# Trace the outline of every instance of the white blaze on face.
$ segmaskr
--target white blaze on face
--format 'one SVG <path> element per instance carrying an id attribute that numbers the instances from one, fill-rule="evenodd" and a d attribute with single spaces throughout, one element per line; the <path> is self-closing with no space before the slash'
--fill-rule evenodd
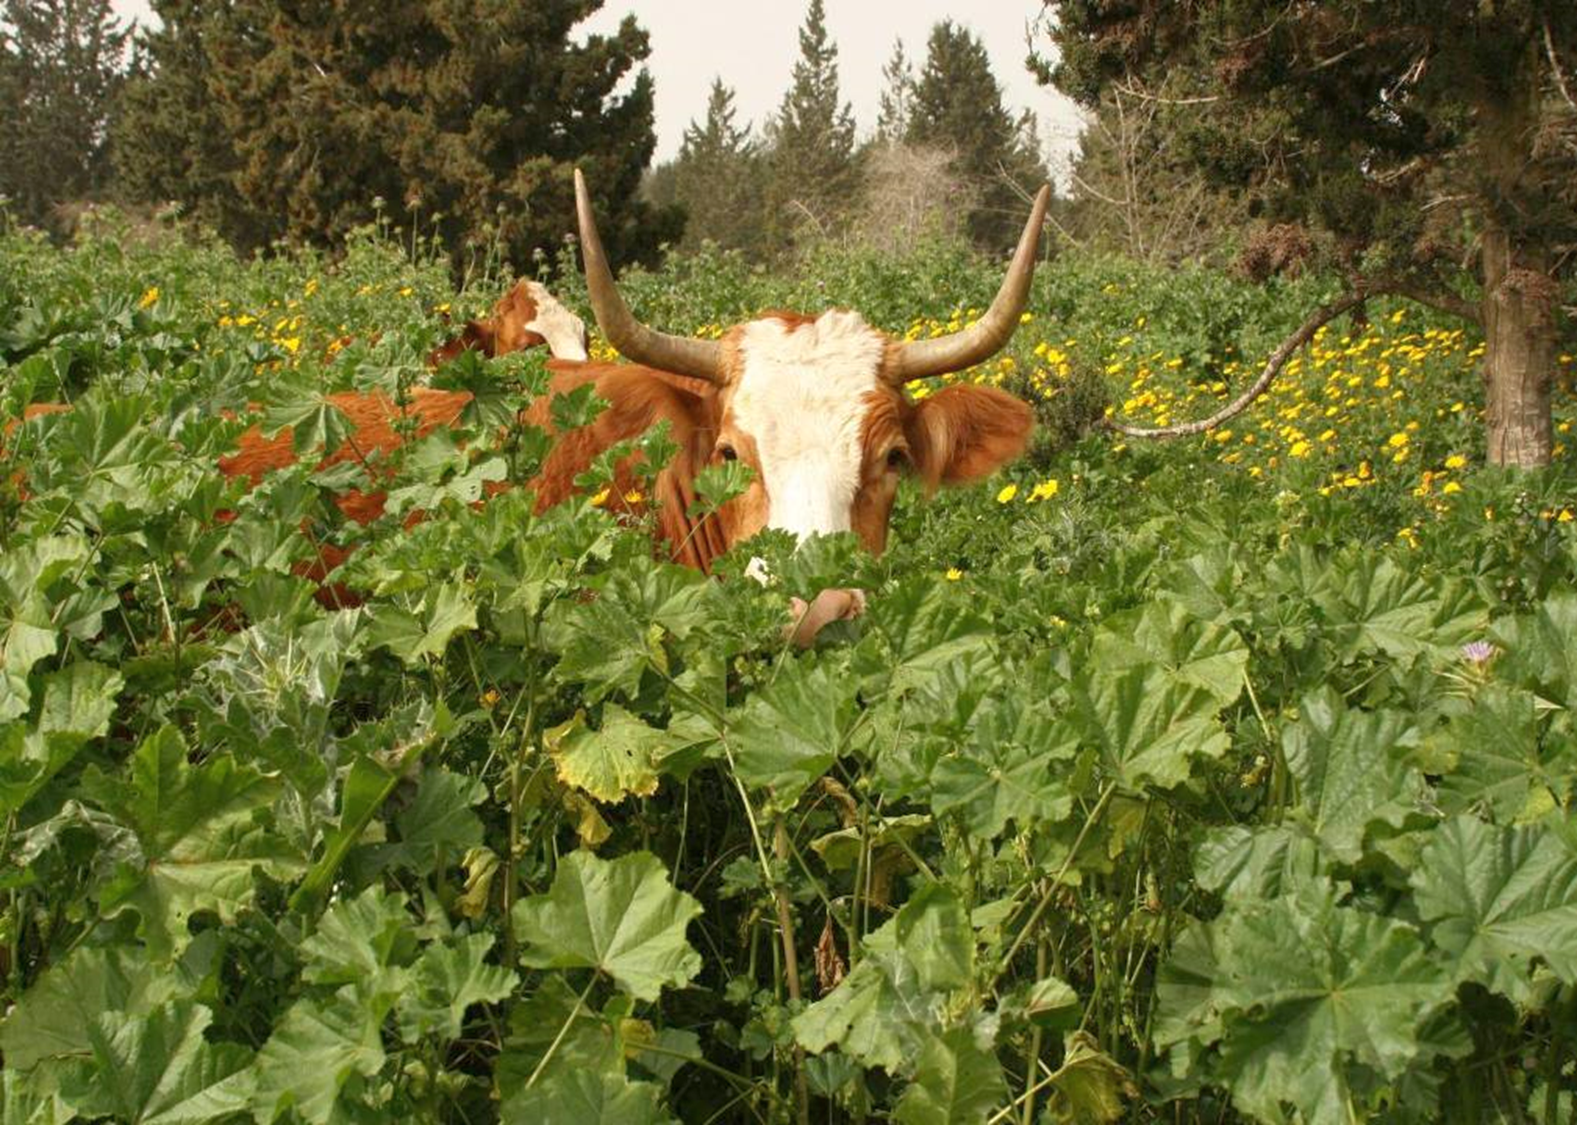
<path id="1" fill-rule="evenodd" d="M 536 282 L 526 282 L 526 288 L 536 307 L 536 316 L 523 327 L 538 334 L 546 340 L 550 353 L 554 358 L 582 361 L 589 359 L 586 344 L 586 330 L 583 322 L 558 301 L 545 287 Z"/>
<path id="2" fill-rule="evenodd" d="M 852 504 L 860 483 L 863 427 L 867 396 L 878 387 L 878 374 L 885 348 L 885 338 L 854 312 L 829 311 L 814 322 L 791 329 L 776 319 L 755 320 L 744 327 L 740 345 L 741 372 L 731 404 L 733 424 L 754 439 L 769 503 L 767 526 L 794 532 L 799 537 L 851 530 Z"/>

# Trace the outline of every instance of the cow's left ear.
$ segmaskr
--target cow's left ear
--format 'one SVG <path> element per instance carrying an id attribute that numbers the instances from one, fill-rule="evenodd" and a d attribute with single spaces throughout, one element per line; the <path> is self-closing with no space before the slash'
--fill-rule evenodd
<path id="1" fill-rule="evenodd" d="M 934 489 L 938 484 L 962 484 L 985 477 L 1023 453 L 1033 426 L 1033 414 L 1028 404 L 996 388 L 971 385 L 953 385 L 917 402 L 906 433 L 915 467 L 928 488 Z"/>

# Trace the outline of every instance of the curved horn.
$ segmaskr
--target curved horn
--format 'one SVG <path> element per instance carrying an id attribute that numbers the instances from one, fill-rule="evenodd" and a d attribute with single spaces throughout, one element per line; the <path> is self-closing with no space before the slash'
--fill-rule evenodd
<path id="1" fill-rule="evenodd" d="M 583 176 L 578 168 L 574 172 L 576 200 L 585 275 L 591 304 L 599 327 L 616 350 L 630 360 L 666 371 L 716 382 L 723 380 L 722 348 L 720 342 L 664 334 L 647 327 L 633 316 L 618 291 L 601 243 Z"/>
<path id="2" fill-rule="evenodd" d="M 962 331 L 936 339 L 913 341 L 902 344 L 892 369 L 894 378 L 901 383 L 961 370 L 987 359 L 1005 345 L 1016 328 L 1027 301 L 1037 256 L 1039 235 L 1050 198 L 1050 185 L 1044 185 L 1038 193 L 1004 280 L 989 309 L 977 323 Z"/>

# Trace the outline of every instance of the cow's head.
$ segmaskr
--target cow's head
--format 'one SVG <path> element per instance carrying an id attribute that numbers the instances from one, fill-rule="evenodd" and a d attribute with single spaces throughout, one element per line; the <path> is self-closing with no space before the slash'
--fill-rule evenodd
<path id="1" fill-rule="evenodd" d="M 489 357 L 504 355 L 546 344 L 554 358 L 586 360 L 588 344 L 584 324 L 561 304 L 538 282 L 521 280 L 497 302 L 490 317 L 468 321 L 459 333 L 432 351 L 428 358 L 429 366 L 436 367 L 453 359 L 465 350 L 476 350 Z"/>
<path id="2" fill-rule="evenodd" d="M 853 531 L 873 553 L 885 547 L 889 515 L 901 475 L 912 471 L 929 487 L 977 480 L 1023 452 L 1033 420 L 1028 405 L 998 389 L 958 384 L 914 402 L 903 390 L 910 381 L 962 370 L 990 357 L 1006 343 L 1019 321 L 1027 299 L 1049 187 L 1038 196 L 1001 289 L 980 322 L 951 336 L 920 341 L 898 340 L 868 325 L 856 312 L 834 310 L 815 317 L 771 313 L 732 328 L 719 341 L 670 336 L 638 323 L 620 297 L 602 248 L 583 179 L 576 173 L 577 205 L 589 293 L 598 324 L 611 343 L 626 357 L 647 366 L 707 381 L 716 394 L 711 455 L 717 461 L 739 460 L 754 470 L 754 484 L 718 514 L 730 545 L 768 526 L 799 535 Z"/>

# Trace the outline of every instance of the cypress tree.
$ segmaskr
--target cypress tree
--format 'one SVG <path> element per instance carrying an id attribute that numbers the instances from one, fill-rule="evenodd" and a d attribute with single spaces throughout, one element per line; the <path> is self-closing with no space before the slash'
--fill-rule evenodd
<path id="1" fill-rule="evenodd" d="M 835 233 L 845 221 L 859 176 L 855 161 L 855 125 L 850 106 L 840 98 L 836 46 L 827 37 L 823 0 L 810 0 L 805 21 L 799 32 L 800 57 L 793 68 L 793 82 L 769 128 L 770 157 L 767 196 L 768 239 L 775 248 L 782 249 L 811 237 Z"/>
<path id="2" fill-rule="evenodd" d="M 890 144 L 902 141 L 907 134 L 914 91 L 914 76 L 902 41 L 899 37 L 894 42 L 893 50 L 882 72 L 885 82 L 880 98 L 875 137 L 875 142 Z"/>
<path id="3" fill-rule="evenodd" d="M 972 240 L 982 248 L 995 251 L 1012 246 L 1021 228 L 1024 192 L 1034 192 L 1049 176 L 1035 145 L 1030 121 L 1015 118 L 1003 105 L 1001 88 L 991 70 L 989 58 L 981 41 L 966 28 L 945 20 L 935 24 L 930 35 L 926 62 L 915 84 L 906 137 L 908 143 L 948 150 L 954 154 L 953 171 L 976 188 L 978 202 L 967 223 Z"/>
<path id="4" fill-rule="evenodd" d="M 0 114 L 0 194 L 7 195 L 17 216 L 34 224 L 46 221 L 54 204 L 97 195 L 109 177 L 107 138 L 125 70 L 125 56 L 130 30 L 118 21 L 108 0 L 5 0 L 0 6 L 0 95 L 6 110 Z"/>
<path id="5" fill-rule="evenodd" d="M 692 247 L 708 239 L 728 248 L 758 250 L 761 233 L 761 199 L 757 149 L 748 127 L 735 124 L 734 91 L 714 78 L 704 121 L 687 126 L 674 168 L 674 196 L 688 214 L 684 244 Z"/>
<path id="6" fill-rule="evenodd" d="M 1577 130 L 1569 76 L 1577 71 L 1577 7 L 1567 0 L 1488 4 L 1470 0 L 1348 0 L 1292 5 L 1266 0 L 1213 0 L 1180 5 L 1144 0 L 1128 5 L 1059 2 L 1051 28 L 1061 61 L 1045 72 L 1066 92 L 1093 107 L 1106 87 L 1131 78 L 1154 90 L 1163 79 L 1174 82 L 1194 163 L 1221 182 L 1251 195 L 1269 220 L 1310 231 L 1357 288 L 1395 288 L 1483 326 L 1488 456 L 1492 464 L 1545 465 L 1553 454 L 1550 396 L 1557 350 L 1559 283 L 1573 268 L 1555 249 L 1577 240 L 1577 147 L 1560 141 Z M 1462 300 L 1463 262 L 1468 262 L 1479 292 L 1472 301 Z"/>

